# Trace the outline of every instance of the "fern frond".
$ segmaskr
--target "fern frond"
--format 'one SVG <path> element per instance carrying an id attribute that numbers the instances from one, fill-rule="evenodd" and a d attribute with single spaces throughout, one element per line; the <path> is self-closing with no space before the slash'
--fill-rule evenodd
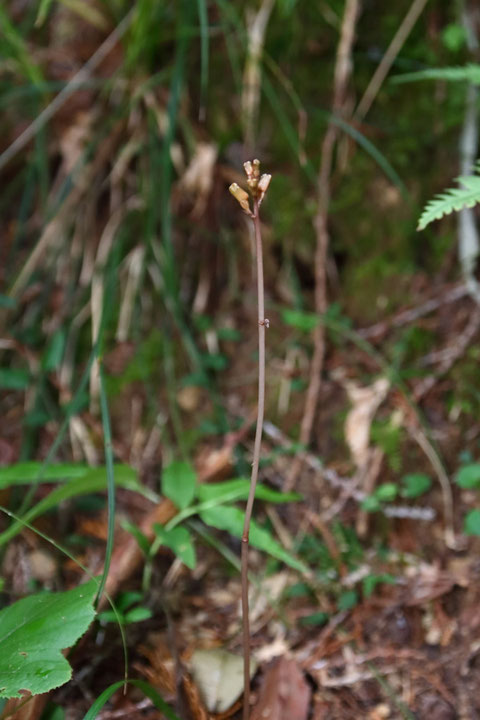
<path id="1" fill-rule="evenodd" d="M 464 66 L 454 67 L 436 68 L 395 76 L 391 78 L 391 82 L 396 84 L 420 81 L 425 80 L 441 80 L 453 82 L 468 82 L 476 85 L 480 85 L 480 64 L 471 63 Z"/>
<path id="2" fill-rule="evenodd" d="M 438 195 L 426 205 L 419 220 L 417 230 L 424 230 L 430 223 L 445 216 L 455 211 L 459 211 L 465 208 L 471 208 L 480 202 L 480 175 L 471 175 L 469 176 L 462 176 L 457 179 L 464 187 L 450 189 L 445 192 Z M 480 170 L 478 163 L 476 167 L 477 172 Z"/>

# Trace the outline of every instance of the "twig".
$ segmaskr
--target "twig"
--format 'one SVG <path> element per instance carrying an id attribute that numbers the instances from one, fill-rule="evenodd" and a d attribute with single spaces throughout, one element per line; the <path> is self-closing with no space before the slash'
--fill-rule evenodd
<path id="1" fill-rule="evenodd" d="M 394 61 L 424 8 L 428 0 L 414 0 L 408 12 L 397 31 L 375 72 L 354 114 L 354 118 L 359 120 L 363 119 L 371 107 Z"/>
<path id="2" fill-rule="evenodd" d="M 318 178 L 318 211 L 314 222 L 317 240 L 315 256 L 315 312 L 323 315 L 327 310 L 326 264 L 329 241 L 327 220 L 330 197 L 330 179 L 333 161 L 333 153 L 339 130 L 337 126 L 330 121 L 322 145 L 320 168 Z M 347 85 L 351 70 L 351 53 L 359 7 L 359 0 L 347 0 L 343 18 L 334 74 L 334 89 L 333 112 L 340 116 L 344 105 Z M 318 402 L 325 349 L 325 327 L 319 323 L 314 330 L 314 352 L 311 365 L 309 382 L 301 425 L 299 441 L 305 446 L 309 443 Z M 302 466 L 302 456 L 296 454 L 284 484 L 284 491 L 290 491 L 295 485 Z"/>
<path id="3" fill-rule="evenodd" d="M 371 326 L 357 330 L 357 334 L 364 339 L 375 338 L 388 332 L 391 327 L 400 327 L 414 322 L 420 318 L 431 313 L 444 305 L 454 303 L 470 294 L 464 283 L 462 283 L 436 297 L 434 297 L 417 306 L 401 311 L 390 320 L 381 321 Z"/>

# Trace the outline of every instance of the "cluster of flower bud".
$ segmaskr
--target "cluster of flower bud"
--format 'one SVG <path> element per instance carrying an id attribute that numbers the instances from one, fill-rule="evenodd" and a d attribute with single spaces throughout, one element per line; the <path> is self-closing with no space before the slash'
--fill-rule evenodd
<path id="1" fill-rule="evenodd" d="M 259 207 L 267 191 L 271 178 L 271 174 L 264 174 L 260 175 L 260 162 L 257 158 L 252 161 L 248 161 L 244 163 L 244 167 L 247 178 L 247 184 L 249 188 L 250 194 L 257 202 L 257 207 Z M 229 188 L 230 191 L 240 205 L 243 211 L 252 217 L 255 217 L 250 208 L 249 194 L 236 183 L 232 183 Z"/>

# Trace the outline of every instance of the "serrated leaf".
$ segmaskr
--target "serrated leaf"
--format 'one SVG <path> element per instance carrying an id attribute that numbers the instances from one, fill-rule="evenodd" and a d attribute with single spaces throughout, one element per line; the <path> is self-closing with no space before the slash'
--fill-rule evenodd
<path id="1" fill-rule="evenodd" d="M 167 530 L 161 525 L 157 523 L 152 526 L 156 534 L 161 540 L 162 544 L 170 548 L 182 561 L 189 569 L 194 569 L 196 564 L 196 555 L 193 540 L 190 532 L 185 527 L 178 527 Z"/>
<path id="2" fill-rule="evenodd" d="M 162 493 L 171 500 L 178 509 L 182 510 L 189 506 L 195 495 L 196 487 L 196 473 L 192 465 L 186 462 L 178 461 L 172 463 L 165 468 L 162 475 Z"/>
<path id="3" fill-rule="evenodd" d="M 452 188 L 437 196 L 427 204 L 419 220 L 418 226 L 417 230 L 424 230 L 430 223 L 456 211 L 475 206 L 480 200 L 480 177 L 476 175 L 458 177 L 458 181 L 466 186 L 462 188 Z"/>
<path id="4" fill-rule="evenodd" d="M 465 489 L 476 489 L 480 487 L 480 463 L 471 463 L 461 468 L 457 473 L 455 479 L 456 484 Z"/>
<path id="5" fill-rule="evenodd" d="M 95 616 L 93 602 L 97 589 L 97 582 L 93 581 L 64 593 L 40 593 L 23 599 L 0 611 L 0 645 L 2 649 L 0 657 L 0 698 L 22 697 L 20 691 L 27 690 L 33 695 L 44 693 L 68 682 L 72 673 L 71 667 L 61 651 L 73 645 L 87 629 Z"/>
<path id="6" fill-rule="evenodd" d="M 253 519 L 251 522 L 249 539 L 251 545 L 265 552 L 296 570 L 303 572 L 308 572 L 307 566 L 296 558 L 279 544 L 268 531 L 262 528 Z M 244 516 L 244 512 L 235 507 L 223 505 L 201 511 L 199 514 L 202 520 L 205 524 L 221 530 L 226 530 L 236 537 L 241 539 L 243 532 Z"/>

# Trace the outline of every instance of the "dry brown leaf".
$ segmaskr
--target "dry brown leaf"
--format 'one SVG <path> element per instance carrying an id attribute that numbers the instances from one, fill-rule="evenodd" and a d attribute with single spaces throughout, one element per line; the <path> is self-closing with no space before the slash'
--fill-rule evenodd
<path id="1" fill-rule="evenodd" d="M 345 423 L 345 438 L 350 450 L 353 459 L 358 469 L 362 469 L 368 464 L 369 458 L 370 430 L 373 419 L 378 408 L 385 398 L 390 384 L 386 378 L 380 378 L 369 387 L 361 387 L 350 381 L 345 383 L 345 388 L 353 407 L 349 411 Z"/>
<path id="2" fill-rule="evenodd" d="M 182 178 L 179 185 L 182 190 L 195 198 L 194 205 L 192 212 L 192 217 L 199 218 L 204 212 L 207 200 L 213 185 L 213 173 L 218 153 L 218 147 L 213 143 L 199 142 L 196 147 L 195 153 Z"/>
<path id="3" fill-rule="evenodd" d="M 258 701 L 252 712 L 251 720 L 304 720 L 308 717 L 311 694 L 311 690 L 297 664 L 294 660 L 283 657 L 273 664 L 264 675 Z"/>
<path id="4" fill-rule="evenodd" d="M 430 565 L 422 563 L 413 577 L 409 582 L 406 592 L 407 596 L 405 602 L 406 606 L 411 606 L 420 605 L 442 596 L 450 591 L 456 583 L 455 578 L 450 572 L 442 570 L 437 565 Z"/>

